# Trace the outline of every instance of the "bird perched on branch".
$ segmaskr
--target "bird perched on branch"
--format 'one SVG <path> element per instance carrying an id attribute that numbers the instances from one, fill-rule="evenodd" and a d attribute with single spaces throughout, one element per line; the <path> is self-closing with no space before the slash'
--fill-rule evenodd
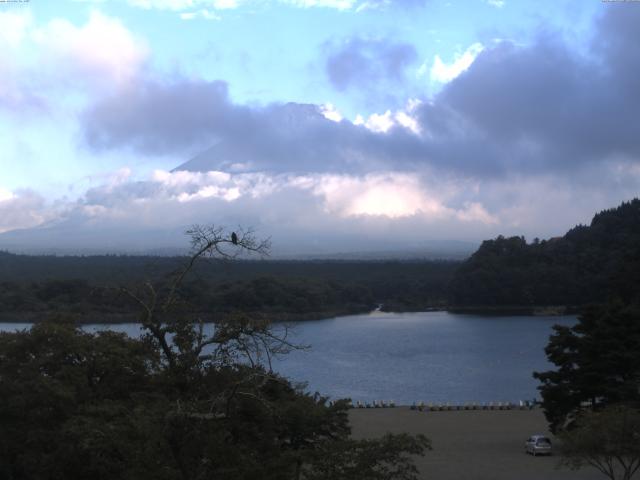
<path id="1" fill-rule="evenodd" d="M 238 243 L 238 237 L 236 233 L 234 232 L 232 232 L 231 236 L 231 240 L 234 245 L 237 245 Z"/>

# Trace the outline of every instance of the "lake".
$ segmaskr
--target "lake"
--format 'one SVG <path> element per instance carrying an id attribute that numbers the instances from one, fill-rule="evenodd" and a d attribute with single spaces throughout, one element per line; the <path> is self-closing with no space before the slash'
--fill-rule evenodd
<path id="1" fill-rule="evenodd" d="M 485 316 L 440 312 L 394 313 L 374 312 L 370 314 L 339 317 L 295 324 L 290 334 L 293 342 L 311 345 L 310 350 L 293 352 L 274 362 L 274 369 L 295 381 L 308 381 L 308 389 L 336 398 L 350 397 L 354 401 L 393 400 L 398 404 L 410 404 L 417 401 L 450 403 L 514 401 L 536 398 L 538 382 L 532 378 L 532 372 L 550 368 L 543 351 L 554 324 L 571 325 L 576 322 L 576 317 L 538 316 Z M 138 336 L 139 324 L 87 325 L 91 331 L 107 328 Z M 0 324 L 1 331 L 28 328 L 29 324 Z"/>

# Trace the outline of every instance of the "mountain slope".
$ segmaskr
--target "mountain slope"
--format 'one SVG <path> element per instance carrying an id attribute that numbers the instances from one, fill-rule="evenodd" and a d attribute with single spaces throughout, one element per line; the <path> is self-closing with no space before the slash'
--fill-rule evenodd
<path id="1" fill-rule="evenodd" d="M 523 237 L 500 237 L 483 242 L 479 249 L 458 269 L 450 285 L 451 304 L 462 306 L 560 305 L 582 305 L 605 300 L 612 296 L 628 300 L 640 300 L 640 200 L 634 199 L 615 208 L 597 213 L 589 226 L 578 225 L 561 237 L 527 243 Z"/>

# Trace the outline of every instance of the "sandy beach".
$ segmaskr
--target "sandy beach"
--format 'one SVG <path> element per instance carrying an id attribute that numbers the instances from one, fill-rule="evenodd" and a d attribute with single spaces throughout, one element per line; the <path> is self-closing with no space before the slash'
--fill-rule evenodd
<path id="1" fill-rule="evenodd" d="M 546 434 L 552 438 L 541 410 L 468 411 L 421 412 L 404 407 L 354 410 L 349 411 L 354 438 L 365 438 L 379 436 L 385 433 L 422 433 L 432 441 L 433 450 L 416 460 L 421 474 L 420 478 L 436 480 L 602 480 L 602 474 L 591 468 L 574 471 L 558 467 L 559 456 L 535 457 L 524 453 L 524 443 L 528 436 L 535 434 Z"/>

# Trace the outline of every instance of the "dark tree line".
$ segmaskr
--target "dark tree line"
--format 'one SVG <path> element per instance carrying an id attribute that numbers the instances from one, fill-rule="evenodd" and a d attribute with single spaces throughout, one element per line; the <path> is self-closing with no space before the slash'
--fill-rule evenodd
<path id="1" fill-rule="evenodd" d="M 381 303 L 389 310 L 420 310 L 444 305 L 447 294 L 446 287 L 458 263 L 444 261 L 386 262 L 317 262 L 224 260 L 213 259 L 194 265 L 191 276 L 180 287 L 188 295 L 191 308 L 200 313 L 206 312 L 215 317 L 237 311 L 268 316 L 273 319 L 291 319 L 298 320 L 369 311 Z M 0 314 L 10 320 L 14 313 L 30 314 L 35 321 L 52 311 L 63 311 L 76 314 L 87 321 L 101 320 L 99 315 L 130 315 L 135 314 L 137 306 L 128 298 L 122 296 L 117 286 L 125 284 L 133 285 L 148 280 L 160 284 L 167 279 L 185 258 L 99 256 L 95 257 L 33 257 L 0 253 Z"/>
<path id="2" fill-rule="evenodd" d="M 561 305 L 578 306 L 606 301 L 611 296 L 628 302 L 640 299 L 640 200 L 635 199 L 616 208 L 597 213 L 589 226 L 577 226 L 561 237 L 527 243 L 523 237 L 500 237 L 483 242 L 479 249 L 457 270 L 450 285 L 450 300 L 453 305 L 486 306 L 539 305 Z"/>

